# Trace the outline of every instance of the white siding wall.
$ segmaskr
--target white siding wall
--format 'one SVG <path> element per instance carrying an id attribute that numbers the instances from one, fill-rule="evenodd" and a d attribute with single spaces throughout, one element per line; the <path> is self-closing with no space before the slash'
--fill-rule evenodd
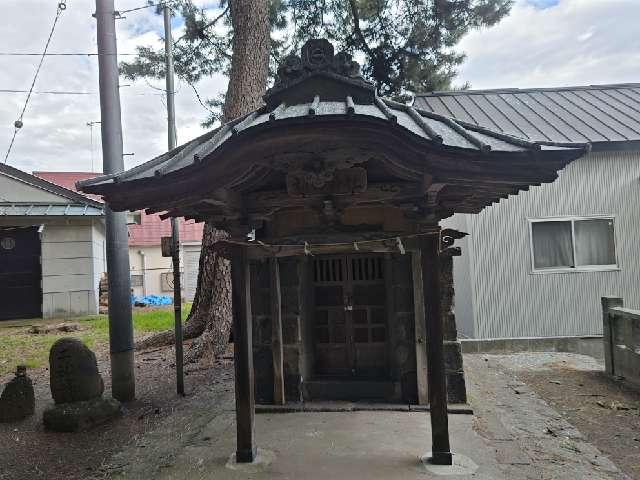
<path id="1" fill-rule="evenodd" d="M 172 289 L 163 288 L 161 277 L 163 273 L 172 273 L 172 258 L 162 256 L 161 248 L 158 244 L 157 246 L 129 246 L 129 254 L 131 275 L 144 275 L 144 283 L 145 287 L 132 287 L 136 296 L 142 296 L 146 289 L 146 295 L 154 295 L 173 296 Z M 141 251 L 144 255 L 144 271 L 143 268 L 143 257 Z"/>
<path id="2" fill-rule="evenodd" d="M 42 280 L 43 302 L 43 317 L 49 318 L 97 314 L 97 286 L 95 282 L 94 263 L 96 262 L 94 245 L 93 226 L 90 221 L 79 222 L 64 222 L 47 223 L 41 235 L 42 249 Z"/>
<path id="3" fill-rule="evenodd" d="M 465 215 L 467 231 L 470 235 L 463 257 L 455 260 L 456 305 L 472 306 L 455 311 L 460 324 L 473 324 L 476 336 L 484 338 L 601 334 L 600 297 L 604 295 L 621 296 L 629 307 L 640 309 L 640 152 L 608 152 L 590 154 L 568 166 L 554 183 L 535 187 L 485 209 L 479 215 Z M 615 215 L 616 250 L 620 271 L 532 274 L 528 219 L 564 215 Z M 448 226 L 459 226 L 461 220 L 458 215 L 441 223 Z"/>
<path id="4" fill-rule="evenodd" d="M 106 265 L 106 249 L 105 224 L 103 219 L 93 221 L 92 234 L 93 260 L 92 264 L 93 284 L 94 294 L 93 296 L 96 313 L 99 307 L 99 284 L 101 279 L 107 270 Z"/>

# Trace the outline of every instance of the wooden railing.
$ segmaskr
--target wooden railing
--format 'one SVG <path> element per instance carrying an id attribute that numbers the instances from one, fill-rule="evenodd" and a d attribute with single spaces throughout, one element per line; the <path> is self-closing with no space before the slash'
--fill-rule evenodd
<path id="1" fill-rule="evenodd" d="M 618 297 L 602 297 L 603 323 L 603 335 L 605 354 L 605 366 L 607 374 L 618 377 L 623 377 L 630 382 L 640 385 L 640 310 L 634 310 L 623 308 L 623 299 Z"/>

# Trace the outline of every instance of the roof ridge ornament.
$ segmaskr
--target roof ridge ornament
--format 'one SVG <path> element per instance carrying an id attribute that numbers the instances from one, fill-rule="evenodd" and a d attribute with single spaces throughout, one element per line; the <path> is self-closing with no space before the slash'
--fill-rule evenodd
<path id="1" fill-rule="evenodd" d="M 360 72 L 360 67 L 359 63 L 353 60 L 351 55 L 346 52 L 340 52 L 334 55 L 334 47 L 327 39 L 311 39 L 304 44 L 301 50 L 301 56 L 294 54 L 287 55 L 279 66 L 277 72 L 274 88 L 282 87 L 282 85 L 306 75 L 320 71 L 331 72 L 342 76 L 364 80 Z"/>
<path id="2" fill-rule="evenodd" d="M 302 46 L 300 55 L 292 53 L 283 58 L 278 67 L 273 87 L 266 92 L 265 99 L 269 103 L 274 104 L 268 100 L 275 96 L 280 97 L 283 91 L 291 88 L 316 75 L 323 75 L 345 83 L 345 90 L 355 87 L 363 88 L 369 91 L 375 91 L 374 85 L 370 82 L 365 80 L 361 74 L 360 64 L 352 59 L 352 55 L 344 51 L 334 54 L 334 45 L 326 39 L 310 39 Z M 310 99 L 320 92 L 309 92 L 311 95 Z"/>

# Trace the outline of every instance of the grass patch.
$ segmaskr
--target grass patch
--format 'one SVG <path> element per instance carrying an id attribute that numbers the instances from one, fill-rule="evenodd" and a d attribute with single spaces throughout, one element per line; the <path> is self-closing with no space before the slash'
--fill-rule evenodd
<path id="1" fill-rule="evenodd" d="M 108 319 L 106 315 L 100 315 L 84 318 L 67 320 L 70 322 L 79 323 L 83 329 L 77 332 L 50 334 L 27 334 L 28 326 L 0 327 L 0 376 L 7 374 L 15 370 L 16 365 L 25 364 L 29 368 L 37 368 L 47 364 L 49 351 L 53 343 L 60 338 L 67 336 L 71 336 L 81 339 L 90 349 L 108 345 Z M 173 307 L 159 309 L 133 310 L 134 337 L 174 328 L 174 316 Z M 190 312 L 191 304 L 184 304 L 182 311 L 183 322 Z"/>

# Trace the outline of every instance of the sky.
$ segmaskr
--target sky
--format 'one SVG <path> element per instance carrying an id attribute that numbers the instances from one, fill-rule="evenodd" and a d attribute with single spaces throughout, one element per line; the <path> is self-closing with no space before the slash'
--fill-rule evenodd
<path id="1" fill-rule="evenodd" d="M 640 0 L 517 0 L 510 14 L 493 28 L 471 31 L 457 47 L 468 55 L 456 80 L 457 84 L 469 83 L 472 88 L 517 88 L 640 82 L 640 37 L 637 33 L 637 20 L 640 16 Z M 68 57 L 46 57 L 35 87 L 35 92 L 58 91 L 86 92 L 86 95 L 59 95 L 36 93 L 32 96 L 24 117 L 24 126 L 18 134 L 7 163 L 23 170 L 102 171 L 99 124 L 90 128 L 86 123 L 100 121 L 97 57 L 76 56 Z M 121 79 L 121 97 L 124 150 L 127 169 L 166 151 L 166 112 L 162 92 L 163 82 L 129 81 Z M 12 52 L 35 53 L 42 51 L 55 13 L 57 0 L 2 0 L 4 20 L 0 23 L 0 53 Z M 28 90 L 38 62 L 38 57 L 0 56 L 0 162 L 4 157 L 13 133 L 13 124 L 24 104 L 26 93 L 3 93 L 2 90 Z M 62 13 L 49 48 L 50 53 L 76 52 L 85 53 L 97 51 L 95 21 L 91 16 L 95 7 L 95 0 L 67 0 L 68 8 Z M 159 45 L 163 20 L 148 8 L 125 14 L 125 18 L 117 21 L 118 52 L 122 54 L 134 53 L 137 45 Z M 179 145 L 205 132 L 199 124 L 207 115 L 189 86 L 178 81 L 176 85 L 176 117 Z M 202 96 L 213 97 L 226 89 L 227 79 L 220 75 L 202 81 L 197 87 Z M 116 0 L 116 9 L 121 10 L 143 6 L 147 0 Z M 216 2 L 201 0 L 203 4 L 215 6 Z M 173 36 L 178 36 L 180 27 L 176 24 Z"/>

